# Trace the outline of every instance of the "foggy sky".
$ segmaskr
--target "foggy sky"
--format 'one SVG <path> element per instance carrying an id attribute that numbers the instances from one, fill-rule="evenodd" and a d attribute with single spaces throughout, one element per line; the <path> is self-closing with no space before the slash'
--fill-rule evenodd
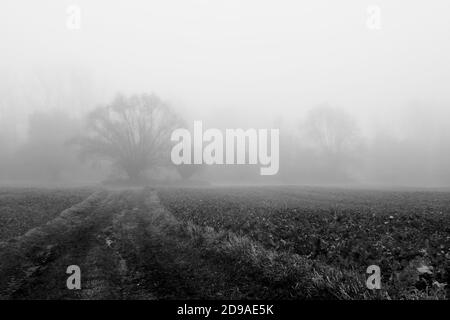
<path id="1" fill-rule="evenodd" d="M 208 120 L 211 125 L 234 127 L 244 124 L 251 126 L 272 125 L 280 118 L 284 124 L 294 127 L 309 108 L 324 102 L 345 109 L 355 116 L 366 135 L 387 131 L 395 133 L 400 137 L 409 131 L 434 130 L 435 137 L 448 133 L 447 124 L 450 118 L 450 18 L 450 4 L 447 0 L 345 1 L 322 0 L 306 1 L 230 0 L 96 1 L 79 0 L 69 1 L 45 0 L 39 1 L 2 1 L 0 13 L 0 116 L 18 119 L 37 110 L 63 108 L 74 114 L 82 114 L 96 104 L 109 102 L 117 91 L 128 93 L 154 92 L 175 105 L 190 120 Z M 77 4 L 81 10 L 81 27 L 78 31 L 66 28 L 67 7 Z M 371 30 L 366 25 L 369 5 L 377 5 L 381 10 L 381 30 Z"/>

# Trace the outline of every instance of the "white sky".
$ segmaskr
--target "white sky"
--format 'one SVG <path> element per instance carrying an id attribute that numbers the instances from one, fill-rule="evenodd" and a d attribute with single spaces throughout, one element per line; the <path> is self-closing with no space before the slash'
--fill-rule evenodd
<path id="1" fill-rule="evenodd" d="M 50 0 L 0 0 L 0 71 L 16 84 L 15 90 L 32 90 L 30 75 L 42 69 L 56 75 L 60 68 L 81 68 L 93 76 L 99 96 L 108 97 L 118 90 L 129 92 L 152 91 L 186 108 L 195 117 L 221 115 L 221 119 L 235 119 L 243 116 L 267 119 L 281 113 L 291 120 L 308 108 L 325 101 L 348 109 L 365 123 L 388 124 L 391 114 L 400 114 L 402 105 L 412 100 L 432 101 L 445 106 L 450 99 L 450 0 L 398 0 L 376 1 L 350 0 L 277 1 L 257 0 L 162 0 L 158 1 L 116 0 L 76 0 L 72 1 Z M 70 30 L 66 27 L 67 7 L 73 3 L 81 8 L 81 30 Z M 381 30 L 371 30 L 366 27 L 368 5 L 378 5 L 381 10 Z"/>

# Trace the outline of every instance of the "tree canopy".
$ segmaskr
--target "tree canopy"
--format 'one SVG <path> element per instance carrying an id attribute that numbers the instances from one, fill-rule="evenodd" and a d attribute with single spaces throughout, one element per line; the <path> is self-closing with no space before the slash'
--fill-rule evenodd
<path id="1" fill-rule="evenodd" d="M 154 94 L 130 95 L 132 96 L 118 95 L 110 104 L 98 107 L 89 114 L 87 120 L 87 132 L 79 141 L 82 156 L 90 158 L 94 157 L 111 160 L 117 167 L 125 172 L 130 180 L 137 180 L 145 170 L 157 166 L 168 164 L 170 160 L 170 134 L 181 122 L 179 118 L 169 106 Z"/>

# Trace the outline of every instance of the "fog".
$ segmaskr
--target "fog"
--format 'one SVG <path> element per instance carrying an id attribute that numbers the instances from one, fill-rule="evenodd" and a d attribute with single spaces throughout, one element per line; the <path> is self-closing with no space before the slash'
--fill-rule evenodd
<path id="1" fill-rule="evenodd" d="M 80 181 L 98 182 L 108 178 L 116 170 L 103 161 L 83 162 L 68 141 L 84 133 L 86 115 L 97 106 L 110 103 L 119 92 L 125 95 L 154 93 L 173 107 L 189 127 L 196 120 L 202 120 L 208 128 L 280 128 L 280 172 L 274 177 L 259 177 L 253 167 L 209 167 L 196 173 L 196 180 L 226 183 L 347 184 L 426 187 L 450 185 L 450 67 L 450 3 L 445 0 L 349 1 L 289 1 L 243 0 L 87 1 L 26 1 L 18 0 L 2 2 L 0 13 L 0 178 L 5 185 L 15 181 L 72 183 Z M 337 147 L 323 144 L 313 119 L 326 119 L 342 143 Z M 380 19 L 370 24 L 373 6 L 379 9 Z M 79 21 L 72 20 L 74 9 L 79 10 Z M 166 173 L 167 179 L 177 179 L 170 173 Z"/>

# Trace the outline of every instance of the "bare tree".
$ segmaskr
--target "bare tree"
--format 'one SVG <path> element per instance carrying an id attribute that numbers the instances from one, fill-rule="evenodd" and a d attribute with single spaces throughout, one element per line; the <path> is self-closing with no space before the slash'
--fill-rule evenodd
<path id="1" fill-rule="evenodd" d="M 67 145 L 67 141 L 77 135 L 80 131 L 81 125 L 80 121 L 70 116 L 66 113 L 60 110 L 52 110 L 45 112 L 36 112 L 29 116 L 28 127 L 28 139 L 18 150 L 13 158 L 12 169 L 19 176 L 43 179 L 49 181 L 57 181 L 61 179 L 63 174 L 75 169 L 77 165 L 76 156 L 73 152 Z"/>
<path id="2" fill-rule="evenodd" d="M 318 160 L 317 165 L 320 169 L 322 175 L 328 179 L 337 180 L 347 179 L 351 176 L 357 175 L 357 169 L 360 157 L 362 142 L 359 130 L 355 120 L 347 113 L 343 110 L 324 104 L 316 107 L 310 110 L 304 123 L 303 129 L 307 137 L 317 151 Z"/>
<path id="3" fill-rule="evenodd" d="M 127 174 L 130 180 L 136 181 L 145 170 L 153 167 L 167 164 L 170 160 L 170 132 L 177 127 L 180 122 L 178 117 L 167 104 L 162 101 L 155 95 L 141 94 L 128 96 L 118 95 L 109 105 L 98 107 L 88 115 L 87 124 L 87 135 L 78 140 L 81 147 L 81 155 L 85 157 L 94 157 L 111 160 L 116 166 Z"/>
<path id="4" fill-rule="evenodd" d="M 357 142 L 359 135 L 359 131 L 355 121 L 351 116 L 344 111 L 337 108 L 332 107 L 327 104 L 323 104 L 311 109 L 308 114 L 305 124 L 306 133 L 320 149 L 323 152 L 328 156 L 338 156 L 351 151 Z"/>

